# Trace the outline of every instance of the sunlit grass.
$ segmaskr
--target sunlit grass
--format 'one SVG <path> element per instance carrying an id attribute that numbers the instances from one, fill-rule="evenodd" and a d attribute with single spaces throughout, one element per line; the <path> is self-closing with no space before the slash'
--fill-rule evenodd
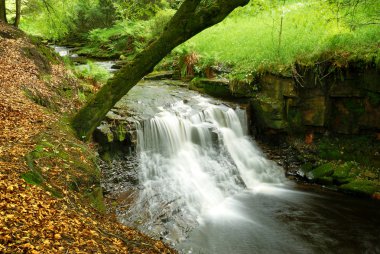
<path id="1" fill-rule="evenodd" d="M 255 15 L 249 15 L 233 14 L 223 22 L 199 34 L 184 45 L 199 54 L 204 58 L 211 58 L 220 62 L 233 64 L 236 72 L 254 72 L 258 70 L 271 70 L 275 72 L 286 72 L 295 61 L 311 62 L 324 53 L 329 52 L 333 55 L 343 53 L 349 57 L 360 56 L 367 53 L 371 55 L 378 50 L 380 43 L 380 25 L 359 26 L 352 30 L 347 23 L 336 19 L 336 13 L 333 7 L 322 1 L 313 2 L 309 1 L 290 3 L 273 9 L 269 9 Z"/>

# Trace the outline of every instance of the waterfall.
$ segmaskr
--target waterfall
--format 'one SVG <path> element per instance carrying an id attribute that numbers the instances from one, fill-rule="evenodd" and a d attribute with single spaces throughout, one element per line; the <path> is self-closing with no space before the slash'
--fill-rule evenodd
<path id="1" fill-rule="evenodd" d="M 199 96 L 192 98 L 197 102 L 190 106 L 182 100 L 160 108 L 160 112 L 153 117 L 138 124 L 138 143 L 137 148 L 139 155 L 139 180 L 142 187 L 135 201 L 131 206 L 124 222 L 133 221 L 138 225 L 142 224 L 145 229 L 175 241 L 180 241 L 192 227 L 196 225 L 200 217 L 211 209 L 216 207 L 227 198 L 246 189 L 253 189 L 264 184 L 278 184 L 284 181 L 283 173 L 276 164 L 266 159 L 253 141 L 247 135 L 247 123 L 245 110 L 239 109 L 233 109 L 223 104 L 215 105 L 206 98 Z"/>

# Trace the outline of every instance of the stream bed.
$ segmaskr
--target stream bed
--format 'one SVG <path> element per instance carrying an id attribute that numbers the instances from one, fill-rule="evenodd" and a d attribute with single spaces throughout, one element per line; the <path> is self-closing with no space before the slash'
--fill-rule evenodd
<path id="1" fill-rule="evenodd" d="M 134 157 L 137 182 L 136 188 L 127 187 L 124 191 L 128 193 L 120 203 L 123 208 L 118 210 L 117 214 L 120 221 L 125 224 L 137 227 L 146 233 L 165 240 L 183 253 L 238 253 L 242 254 L 257 253 L 380 253 L 380 202 L 362 199 L 324 190 L 298 185 L 284 177 L 284 170 L 274 162 L 267 159 L 253 139 L 248 135 L 246 110 L 242 106 L 217 100 L 180 87 L 167 86 L 164 81 L 144 81 L 131 90 L 115 107 L 125 108 L 139 116 L 137 130 L 138 142 Z"/>
<path id="2" fill-rule="evenodd" d="M 225 102 L 202 95 L 181 86 L 170 86 L 164 81 L 143 81 L 129 92 L 115 107 L 115 112 L 119 114 L 124 110 L 135 117 L 137 145 L 134 151 L 126 154 L 103 171 L 103 184 L 109 196 L 117 196 L 116 213 L 120 222 L 138 228 L 152 237 L 163 239 L 182 253 L 233 253 L 240 254 L 263 253 L 380 253 L 380 205 L 378 201 L 363 199 L 309 186 L 299 185 L 287 179 L 282 168 L 265 156 L 253 139 L 249 136 L 247 116 L 243 105 Z"/>

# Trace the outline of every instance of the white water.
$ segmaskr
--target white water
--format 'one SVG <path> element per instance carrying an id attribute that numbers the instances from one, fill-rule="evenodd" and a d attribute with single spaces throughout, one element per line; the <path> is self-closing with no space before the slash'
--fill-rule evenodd
<path id="1" fill-rule="evenodd" d="M 174 241 L 181 241 L 192 228 L 198 224 L 201 217 L 210 212 L 214 213 L 227 198 L 248 189 L 257 190 L 269 185 L 281 184 L 284 180 L 283 171 L 273 162 L 266 159 L 252 140 L 247 136 L 245 111 L 240 109 L 235 110 L 223 105 L 214 105 L 207 99 L 197 95 L 193 100 L 192 106 L 179 101 L 160 109 L 160 113 L 140 124 L 138 134 L 138 149 L 140 156 L 140 183 L 143 187 L 129 213 L 129 220 L 137 221 L 144 225 L 145 229 Z"/>

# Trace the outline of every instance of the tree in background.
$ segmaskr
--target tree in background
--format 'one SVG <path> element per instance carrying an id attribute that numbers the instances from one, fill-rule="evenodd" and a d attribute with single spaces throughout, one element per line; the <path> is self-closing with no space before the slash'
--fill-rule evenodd
<path id="1" fill-rule="evenodd" d="M 0 20 L 7 23 L 6 10 L 6 5 L 5 0 L 0 0 Z"/>
<path id="2" fill-rule="evenodd" d="M 16 10 L 15 17 L 13 25 L 16 27 L 18 27 L 20 22 L 21 14 L 21 0 L 16 0 Z"/>
<path id="3" fill-rule="evenodd" d="M 21 14 L 21 0 L 15 0 L 15 6 L 16 10 L 15 11 L 15 15 L 13 23 L 14 26 L 18 27 L 20 22 Z M 0 0 L 0 20 L 6 22 L 4 23 L 8 23 L 7 14 L 6 4 L 6 0 Z"/>

